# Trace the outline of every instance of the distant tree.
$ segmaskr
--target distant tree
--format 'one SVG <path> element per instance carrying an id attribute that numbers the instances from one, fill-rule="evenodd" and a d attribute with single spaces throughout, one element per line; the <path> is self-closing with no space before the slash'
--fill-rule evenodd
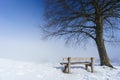
<path id="1" fill-rule="evenodd" d="M 110 41 L 114 39 L 117 37 L 114 33 L 119 31 L 120 30 L 119 22 L 120 24 L 120 0 L 45 0 L 45 16 L 47 21 L 45 26 L 42 27 L 43 31 L 47 33 L 47 37 L 61 37 L 67 42 L 74 42 L 79 44 L 80 43 L 84 41 L 92 39 L 93 40 L 94 40 L 97 46 L 98 52 L 99 52 L 100 62 L 101 65 L 105 65 L 111 67 L 113 67 L 110 62 L 109 58 L 107 54 L 104 42 L 106 41 Z M 118 23 L 119 25 L 117 25 Z"/>

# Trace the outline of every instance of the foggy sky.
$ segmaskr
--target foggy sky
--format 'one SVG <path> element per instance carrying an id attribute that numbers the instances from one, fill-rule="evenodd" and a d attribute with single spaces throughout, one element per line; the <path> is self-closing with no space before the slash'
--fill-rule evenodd
<path id="1" fill-rule="evenodd" d="M 17 60 L 27 61 L 42 62 L 54 62 L 62 60 L 63 57 L 72 56 L 86 57 L 90 57 L 92 56 L 98 58 L 98 53 L 95 44 L 89 44 L 88 46 L 84 47 L 76 47 L 66 46 L 64 45 L 64 41 L 60 40 L 42 40 L 41 37 L 41 32 L 39 26 L 44 24 L 45 22 L 43 18 L 43 1 L 41 0 L 0 0 L 0 58 L 14 59 Z M 120 50 L 119 48 L 120 46 L 115 46 L 107 44 L 106 43 L 107 51 L 108 53 L 110 58 L 119 58 L 119 54 Z"/>

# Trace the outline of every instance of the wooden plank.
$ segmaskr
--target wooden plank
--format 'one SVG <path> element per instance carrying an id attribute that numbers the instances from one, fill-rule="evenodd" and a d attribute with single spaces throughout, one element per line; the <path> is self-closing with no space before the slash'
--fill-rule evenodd
<path id="1" fill-rule="evenodd" d="M 71 62 L 71 65 L 78 64 L 90 64 L 92 62 Z M 62 62 L 64 63 L 59 63 L 62 65 L 68 64 L 68 62 Z"/>
<path id="2" fill-rule="evenodd" d="M 91 57 L 88 58 L 84 58 L 74 57 L 70 59 L 73 60 L 91 60 Z M 63 58 L 63 60 L 68 60 L 68 58 Z M 94 57 L 93 59 L 95 59 Z"/>

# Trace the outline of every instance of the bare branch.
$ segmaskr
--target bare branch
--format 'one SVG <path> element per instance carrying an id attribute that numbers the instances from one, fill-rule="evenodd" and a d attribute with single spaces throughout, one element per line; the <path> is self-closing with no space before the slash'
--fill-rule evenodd
<path id="1" fill-rule="evenodd" d="M 83 39 L 82 37 L 78 38 L 78 34 L 79 36 L 83 36 L 85 38 L 86 35 L 86 38 L 89 37 L 95 40 L 96 36 L 96 32 L 98 28 L 99 29 L 96 24 L 98 24 L 97 21 L 99 17 L 102 19 L 104 27 L 104 37 L 106 37 L 105 35 L 111 36 L 110 32 L 111 33 L 113 34 L 115 33 L 114 30 L 120 30 L 120 28 L 118 25 L 117 27 L 112 23 L 116 21 L 114 21 L 111 19 L 116 18 L 114 19 L 120 18 L 120 1 L 118 0 L 69 0 L 46 0 L 47 4 L 46 2 L 45 16 L 47 21 L 48 21 L 46 25 L 42 28 L 44 28 L 44 32 L 46 32 L 48 37 L 49 36 L 51 35 L 54 36 L 62 36 L 69 35 L 68 39 L 69 40 L 70 40 L 69 38 L 71 38 L 70 35 L 73 36 L 77 36 L 73 38 L 79 39 Z M 119 23 L 120 21 L 117 21 Z"/>

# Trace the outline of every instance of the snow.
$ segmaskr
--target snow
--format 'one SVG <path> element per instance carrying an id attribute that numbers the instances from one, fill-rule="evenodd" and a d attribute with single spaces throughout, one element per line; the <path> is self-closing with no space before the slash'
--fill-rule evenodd
<path id="1" fill-rule="evenodd" d="M 0 59 L 0 80 L 120 80 L 120 66 L 114 66 L 118 69 L 114 69 L 104 66 L 95 66 L 95 69 L 94 73 L 92 73 L 89 71 L 87 71 L 85 70 L 83 65 L 81 65 L 78 69 L 78 66 L 74 66 L 71 70 L 71 73 L 69 74 L 62 73 L 61 69 L 64 67 L 62 66 L 58 63 L 57 64 L 53 63 L 40 63 L 24 62 L 11 60 L 5 59 Z"/>

